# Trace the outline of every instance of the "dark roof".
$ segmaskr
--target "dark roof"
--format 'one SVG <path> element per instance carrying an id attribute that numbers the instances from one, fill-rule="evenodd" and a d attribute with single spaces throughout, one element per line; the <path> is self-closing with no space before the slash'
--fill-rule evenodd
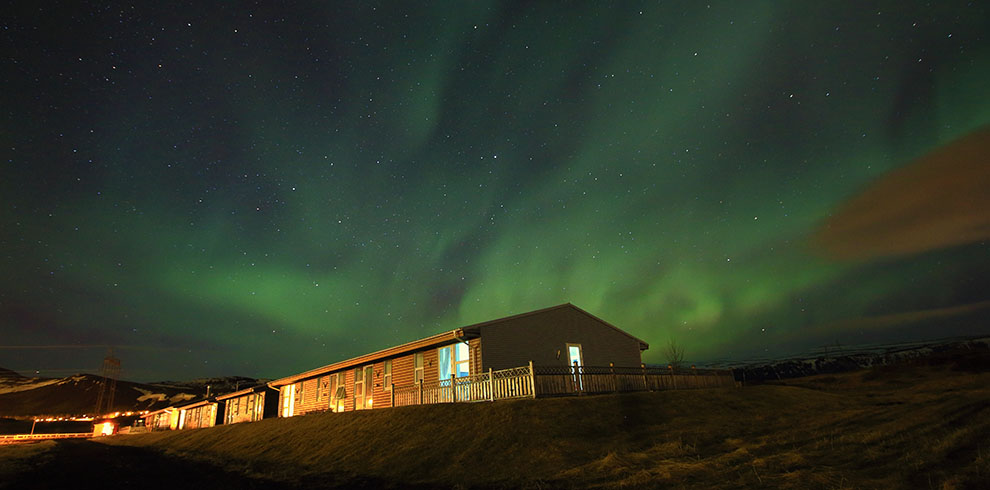
<path id="1" fill-rule="evenodd" d="M 267 390 L 272 389 L 267 383 L 261 383 L 256 385 L 233 392 L 222 395 L 216 397 L 217 400 L 225 400 L 246 395 L 251 393 L 255 393 L 260 392 Z"/>
<path id="2" fill-rule="evenodd" d="M 177 408 L 184 409 L 188 409 L 206 405 L 218 403 L 217 400 L 212 397 L 210 398 L 197 400 L 192 402 L 177 406 Z"/>
<path id="3" fill-rule="evenodd" d="M 481 327 L 494 325 L 521 318 L 540 314 L 555 310 L 568 308 L 587 316 L 608 327 L 640 343 L 640 350 L 648 350 L 649 344 L 642 340 L 622 330 L 608 322 L 570 303 L 563 304 L 541 309 L 497 319 L 470 325 L 461 328 L 467 333 L 474 333 L 479 332 Z"/>

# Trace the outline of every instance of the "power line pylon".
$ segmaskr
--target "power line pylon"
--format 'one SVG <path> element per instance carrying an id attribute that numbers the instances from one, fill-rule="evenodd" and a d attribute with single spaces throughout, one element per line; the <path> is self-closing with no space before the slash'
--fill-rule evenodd
<path id="1" fill-rule="evenodd" d="M 104 359 L 101 372 L 100 391 L 98 395 L 95 415 L 99 416 L 112 411 L 114 404 L 114 397 L 116 389 L 116 383 L 120 371 L 121 361 L 113 356 L 113 347 L 108 349 L 108 355 Z"/>

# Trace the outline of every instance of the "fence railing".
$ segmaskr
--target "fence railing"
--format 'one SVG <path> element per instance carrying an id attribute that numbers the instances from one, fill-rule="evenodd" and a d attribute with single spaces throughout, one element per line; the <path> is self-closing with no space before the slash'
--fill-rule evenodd
<path id="1" fill-rule="evenodd" d="M 736 386 L 731 371 L 704 369 L 676 370 L 661 368 L 634 367 L 562 366 L 534 366 L 530 365 L 498 371 L 489 371 L 469 376 L 403 386 L 392 386 L 392 406 L 400 406 L 445 403 L 488 401 L 515 398 L 641 391 L 649 391 Z"/>
<path id="2" fill-rule="evenodd" d="M 598 366 L 536 366 L 533 375 L 537 396 L 546 396 L 639 391 L 657 391 L 662 390 L 736 386 L 731 371 L 703 369 L 675 370 L 662 368 Z"/>
<path id="3" fill-rule="evenodd" d="M 80 438 L 91 438 L 95 436 L 91 431 L 87 433 L 59 433 L 37 434 L 26 434 L 4 435 L 0 435 L 0 445 L 42 440 L 53 439 Z"/>
<path id="4" fill-rule="evenodd" d="M 517 368 L 497 371 L 492 370 L 464 377 L 458 377 L 426 383 L 421 381 L 414 385 L 392 387 L 392 406 L 399 406 L 444 403 L 488 401 L 533 396 L 533 387 L 530 365 Z"/>

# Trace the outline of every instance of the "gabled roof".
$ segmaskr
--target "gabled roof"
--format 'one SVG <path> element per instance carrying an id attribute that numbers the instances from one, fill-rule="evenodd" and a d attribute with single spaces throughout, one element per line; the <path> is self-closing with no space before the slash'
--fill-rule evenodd
<path id="1" fill-rule="evenodd" d="M 649 348 L 648 344 L 607 322 L 569 303 L 559 305 L 474 324 L 441 333 L 428 337 L 378 351 L 324 366 L 301 373 L 281 378 L 268 383 L 269 387 L 276 388 L 303 380 L 379 360 L 434 346 L 438 346 L 479 336 L 481 327 L 493 325 L 528 316 L 540 314 L 559 309 L 568 308 L 583 314 L 612 329 L 638 342 L 641 351 Z M 230 398 L 237 395 L 233 394 L 227 394 L 222 398 Z"/>
<path id="2" fill-rule="evenodd" d="M 179 410 L 174 406 L 170 406 L 161 409 L 144 414 L 141 418 L 146 418 L 162 413 L 170 413 Z"/>
<path id="3" fill-rule="evenodd" d="M 242 396 L 263 391 L 272 388 L 266 383 L 262 383 L 257 385 L 222 395 L 216 397 L 216 401 L 225 400 Z"/>
<path id="4" fill-rule="evenodd" d="M 181 406 L 179 407 L 184 410 L 190 409 L 211 404 L 215 404 L 218 402 L 211 397 L 211 398 L 201 400 L 192 402 Z"/>
<path id="5" fill-rule="evenodd" d="M 589 317 L 606 326 L 640 343 L 640 351 L 649 349 L 649 344 L 642 340 L 622 330 L 608 322 L 570 303 L 565 303 L 559 305 L 501 318 L 470 325 L 461 328 L 467 333 L 480 333 L 480 328 L 482 327 L 494 325 L 521 318 L 540 314 L 560 309 L 571 309 Z"/>

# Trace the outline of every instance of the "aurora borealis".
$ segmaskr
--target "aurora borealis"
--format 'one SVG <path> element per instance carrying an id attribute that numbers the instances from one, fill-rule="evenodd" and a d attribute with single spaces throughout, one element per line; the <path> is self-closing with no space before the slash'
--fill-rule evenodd
<path id="1" fill-rule="evenodd" d="M 912 2 L 719 2 L 455 3 L 349 2 L 154 5 L 22 3 L 3 18 L 3 165 L 0 171 L 0 366 L 45 375 L 97 370 L 108 345 L 114 345 L 127 379 L 154 380 L 226 375 L 278 377 L 475 322 L 571 301 L 652 344 L 643 360 L 662 363 L 661 346 L 672 337 L 697 361 L 783 355 L 820 346 L 990 333 L 990 257 L 985 234 L 941 240 L 900 253 L 834 254 L 813 239 L 846 202 L 888 174 L 990 124 L 990 48 L 987 3 L 952 1 L 928 5 Z M 973 226 L 987 228 L 987 210 L 973 207 Z M 986 182 L 988 163 L 978 164 L 969 182 Z M 923 232 L 905 221 L 892 236 Z M 959 211 L 947 207 L 934 222 Z"/>

